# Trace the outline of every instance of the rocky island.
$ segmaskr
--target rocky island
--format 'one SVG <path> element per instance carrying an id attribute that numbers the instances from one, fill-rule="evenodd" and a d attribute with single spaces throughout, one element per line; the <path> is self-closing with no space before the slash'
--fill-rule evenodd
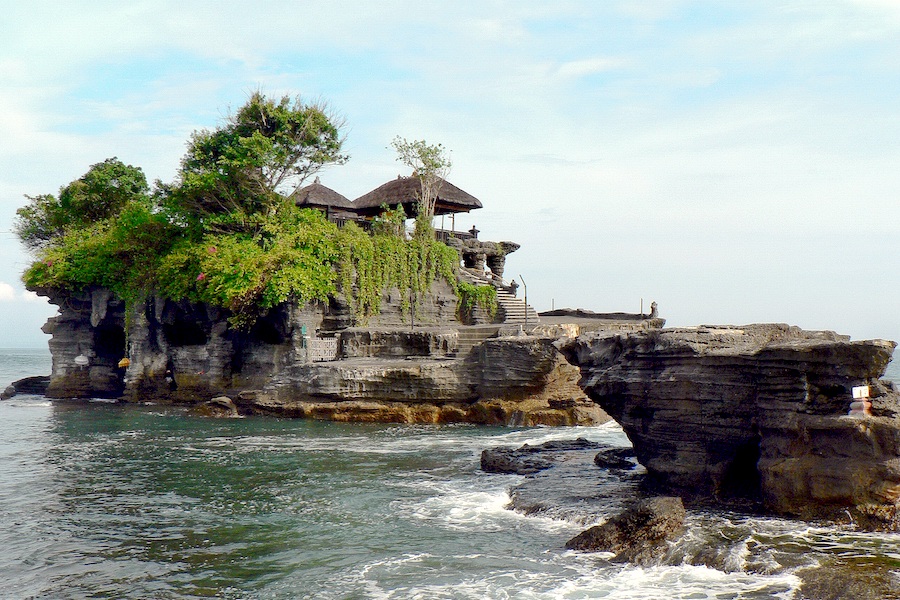
<path id="1" fill-rule="evenodd" d="M 321 107 L 256 95 L 218 130 L 195 133 L 176 181 L 150 190 L 141 170 L 110 158 L 53 195 L 36 196 L 18 214 L 17 233 L 38 257 L 23 277 L 28 287 L 60 307 L 46 325 L 54 365 L 45 394 L 52 398 L 103 398 L 200 406 L 215 414 L 271 414 L 309 418 L 416 423 L 462 422 L 513 425 L 590 425 L 614 418 L 629 437 L 651 487 L 690 501 L 759 506 L 771 512 L 814 518 L 847 514 L 857 523 L 893 528 L 900 488 L 900 397 L 881 377 L 896 344 L 880 340 L 857 342 L 831 332 L 809 332 L 783 325 L 665 329 L 655 307 L 646 316 L 565 311 L 538 316 L 504 277 L 506 258 L 520 247 L 512 241 L 481 241 L 478 230 L 456 231 L 455 216 L 482 207 L 479 200 L 448 182 L 442 148 L 398 139 L 393 144 L 414 175 L 387 182 L 352 202 L 319 182 L 300 185 L 323 165 L 344 162 L 339 133 Z M 434 228 L 435 217 L 450 217 L 450 229 Z M 290 179 L 298 184 L 289 194 L 282 191 Z"/>

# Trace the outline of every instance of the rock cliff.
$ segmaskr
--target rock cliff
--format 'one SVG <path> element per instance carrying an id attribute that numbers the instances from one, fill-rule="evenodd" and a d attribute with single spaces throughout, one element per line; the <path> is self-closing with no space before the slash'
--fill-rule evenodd
<path id="1" fill-rule="evenodd" d="M 240 404 L 255 412 L 340 420 L 410 422 L 464 422 L 511 425 L 567 425 L 600 423 L 609 419 L 603 411 L 589 401 L 578 386 L 578 370 L 568 364 L 555 347 L 552 339 L 524 336 L 486 339 L 465 358 L 433 357 L 402 358 L 353 358 L 324 363 L 298 363 L 273 376 L 261 389 L 241 394 Z M 409 335 L 420 348 L 422 332 L 394 332 L 390 335 L 362 336 L 395 340 L 390 346 L 403 345 L 403 335 Z M 435 338 L 454 347 L 445 330 L 438 330 Z M 438 348 L 446 347 L 443 343 L 431 343 Z M 352 343 L 355 353 L 361 347 Z M 352 340 L 360 338 L 353 331 Z"/>
<path id="2" fill-rule="evenodd" d="M 137 305 L 126 318 L 125 304 L 101 288 L 74 294 L 43 291 L 61 310 L 43 328 L 52 335 L 50 346 L 54 365 L 46 395 L 53 398 L 108 397 L 137 402 L 147 401 L 198 405 L 220 396 L 232 398 L 241 411 L 344 420 L 404 422 L 464 422 L 525 425 L 595 424 L 609 418 L 578 388 L 579 371 L 565 360 L 548 337 L 520 336 L 494 337 L 463 348 L 455 321 L 456 294 L 445 283 L 437 282 L 422 303 L 413 329 L 402 314 L 399 294 L 389 292 L 382 297 L 382 312 L 364 328 L 347 327 L 354 319 L 340 299 L 303 305 L 285 303 L 261 317 L 250 331 L 237 331 L 229 326 L 227 312 L 209 306 L 151 298 Z M 497 335 L 499 327 L 487 333 Z"/>
<path id="3" fill-rule="evenodd" d="M 900 492 L 900 395 L 881 379 L 896 344 L 884 340 L 857 341 L 829 332 L 810 332 L 783 325 L 753 325 L 742 327 L 705 327 L 620 333 L 602 332 L 583 335 L 563 346 L 563 353 L 582 370 L 581 384 L 589 396 L 622 425 L 653 485 L 691 500 L 757 502 L 775 512 L 810 518 L 850 514 L 855 520 L 892 528 Z M 874 416 L 848 417 L 852 386 L 870 386 Z"/>

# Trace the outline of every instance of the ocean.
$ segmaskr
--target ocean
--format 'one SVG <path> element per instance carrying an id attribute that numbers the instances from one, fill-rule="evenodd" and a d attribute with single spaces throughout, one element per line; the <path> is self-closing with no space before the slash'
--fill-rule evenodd
<path id="1" fill-rule="evenodd" d="M 39 396 L 17 396 L 0 404 L 0 599 L 132 598 L 321 599 L 507 599 L 796 598 L 804 568 L 837 563 L 891 578 L 900 568 L 900 535 L 859 533 L 833 526 L 723 512 L 689 511 L 688 532 L 661 565 L 645 568 L 612 563 L 604 556 L 565 551 L 565 540 L 608 515 L 590 505 L 530 517 L 508 509 L 510 490 L 526 481 L 521 476 L 488 474 L 478 468 L 482 448 L 581 437 L 619 447 L 630 445 L 616 424 L 587 428 L 516 428 L 350 424 L 269 418 L 215 419 L 192 417 L 179 408 L 97 402 L 50 402 Z M 0 350 L 0 387 L 20 377 L 49 373 L 49 354 L 42 350 Z M 615 493 L 616 481 L 586 482 L 598 496 Z M 900 371 L 893 364 L 889 375 L 900 382 Z"/>

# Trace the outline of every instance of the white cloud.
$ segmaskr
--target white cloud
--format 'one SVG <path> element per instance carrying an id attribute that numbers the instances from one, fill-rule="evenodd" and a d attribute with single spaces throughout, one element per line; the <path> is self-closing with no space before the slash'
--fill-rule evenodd
<path id="1" fill-rule="evenodd" d="M 566 62 L 560 65 L 557 71 L 558 75 L 564 78 L 577 78 L 622 68 L 628 65 L 628 61 L 622 58 L 606 57 L 596 57 L 579 60 Z"/>
<path id="2" fill-rule="evenodd" d="M 15 289 L 9 284 L 4 282 L 0 282 L 0 301 L 14 301 L 16 296 Z"/>
<path id="3" fill-rule="evenodd" d="M 34 292 L 28 290 L 24 290 L 21 294 L 21 298 L 26 302 L 33 303 L 48 303 L 49 301 L 46 297 L 40 296 Z"/>

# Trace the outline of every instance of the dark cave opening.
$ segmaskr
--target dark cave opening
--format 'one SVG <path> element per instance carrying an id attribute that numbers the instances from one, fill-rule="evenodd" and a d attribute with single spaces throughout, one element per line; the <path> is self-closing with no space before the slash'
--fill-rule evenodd
<path id="1" fill-rule="evenodd" d="M 724 474 L 720 488 L 720 496 L 724 499 L 735 499 L 758 500 L 761 495 L 761 477 L 758 467 L 758 463 L 761 455 L 760 448 L 761 438 L 758 432 L 754 429 L 752 437 L 738 446 L 735 450 L 733 459 Z"/>
<path id="2" fill-rule="evenodd" d="M 173 323 L 163 325 L 163 332 L 166 339 L 171 346 L 177 347 L 195 345 L 205 345 L 208 341 L 208 334 L 205 329 L 195 322 L 184 320 L 180 320 Z"/>
<path id="3" fill-rule="evenodd" d="M 94 329 L 94 350 L 98 359 L 104 362 L 111 362 L 117 365 L 119 360 L 125 356 L 126 337 L 123 327 L 112 325 L 102 325 Z"/>
<path id="4" fill-rule="evenodd" d="M 119 397 L 125 390 L 125 376 L 126 368 L 118 366 L 120 360 L 126 356 L 126 335 L 123 327 L 116 325 L 99 325 L 94 331 L 93 348 L 98 365 L 111 368 L 109 374 L 104 376 L 105 382 L 95 393 L 101 397 Z"/>

